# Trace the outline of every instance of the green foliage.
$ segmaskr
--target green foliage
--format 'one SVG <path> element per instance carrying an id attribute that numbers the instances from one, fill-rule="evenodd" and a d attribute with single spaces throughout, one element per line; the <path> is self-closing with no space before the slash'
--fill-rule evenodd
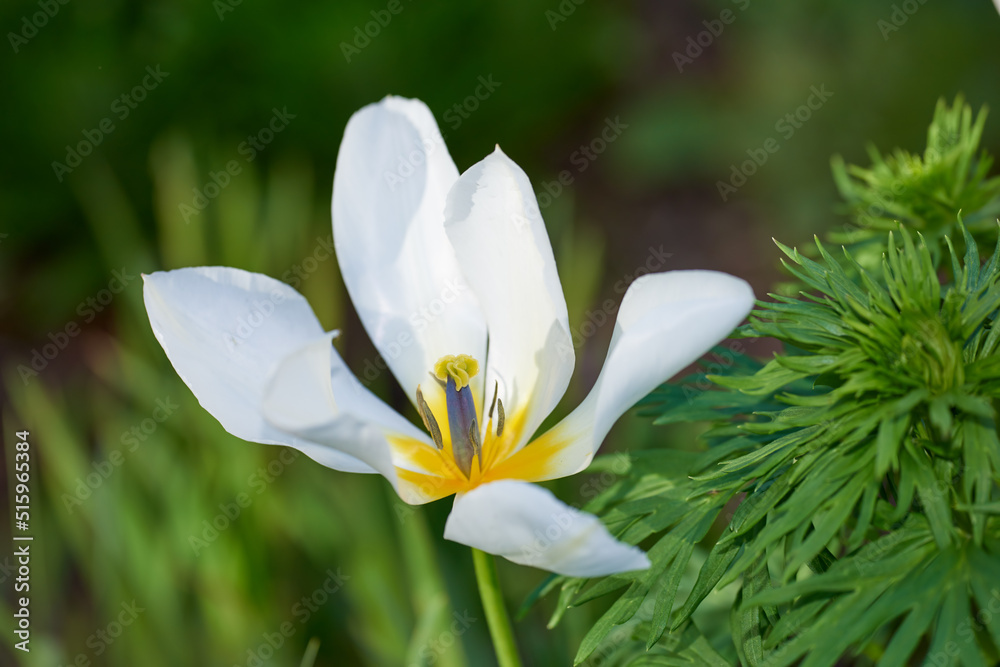
<path id="1" fill-rule="evenodd" d="M 977 238 L 995 234 L 994 222 L 1000 209 L 1000 178 L 988 178 L 993 159 L 979 149 L 987 112 L 983 108 L 973 121 L 972 111 L 959 95 L 952 106 L 940 99 L 927 134 L 927 144 L 922 156 L 900 149 L 884 156 L 873 146 L 868 147 L 872 165 L 868 168 L 847 164 L 839 155 L 832 159 L 833 176 L 853 223 L 830 235 L 831 240 L 839 244 L 864 247 L 868 252 L 859 251 L 861 261 L 880 254 L 885 233 L 900 223 L 922 233 L 936 255 L 944 236 L 955 232 L 956 212 L 961 211 L 967 225 Z"/>
<path id="2" fill-rule="evenodd" d="M 887 3 L 751 3 L 720 40 L 676 77 L 669 55 L 719 13 L 718 3 L 582 3 L 566 21 L 550 24 L 560 2 L 413 3 L 349 62 L 341 51 L 386 3 L 182 2 L 69 4 L 5 61 L 4 156 L 0 169 L 0 288 L 4 304 L 4 437 L 28 427 L 36 441 L 32 517 L 40 558 L 32 563 L 32 653 L 21 658 L 24 665 L 72 664 L 80 653 L 99 665 L 253 665 L 247 654 L 288 620 L 297 627 L 268 665 L 409 665 L 450 626 L 452 612 L 478 611 L 467 550 L 440 538 L 450 500 L 414 511 L 389 495 L 382 480 L 333 472 L 299 456 L 208 548 L 196 554 L 189 540 L 248 487 L 248 478 L 282 451 L 233 439 L 198 405 L 150 334 L 138 278 L 93 322 L 82 322 L 77 305 L 107 285 L 110 270 L 145 271 L 203 264 L 236 266 L 296 282 L 327 328 L 345 327 L 340 350 L 354 369 L 372 357 L 331 258 L 304 279 L 296 273 L 330 235 L 330 183 L 345 122 L 353 111 L 390 93 L 422 98 L 434 110 L 458 166 L 465 169 L 500 143 L 541 188 L 569 168 L 576 180 L 544 212 L 574 324 L 599 305 L 645 245 L 661 241 L 628 230 L 622 221 L 654 219 L 680 196 L 688 218 L 713 223 L 675 226 L 667 249 L 679 253 L 713 242 L 705 261 L 731 271 L 761 237 L 796 238 L 830 203 L 825 157 L 858 130 L 884 145 L 923 130 L 926 93 L 962 85 L 971 99 L 998 102 L 994 61 L 984 56 L 996 41 L 996 17 L 990 3 L 935 3 L 887 40 L 874 26 L 891 11 Z M 712 183 L 773 132 L 775 120 L 803 103 L 811 85 L 823 82 L 836 94 L 740 191 L 741 202 L 769 202 L 770 210 L 736 206 L 721 215 Z M 646 653 L 651 664 L 705 664 L 707 652 L 689 624 L 645 652 L 647 626 L 616 628 L 589 660 L 595 667 Z M 542 605 L 516 627 L 521 650 L 535 664 L 564 665 L 603 601 L 570 612 L 558 631 L 543 632 Z M 298 117 L 206 208 L 187 222 L 179 211 L 273 114 L 284 106 Z M 712 420 L 753 410 L 760 397 L 712 390 L 700 375 L 686 393 L 679 392 L 665 421 Z M 69 322 L 88 324 L 44 373 L 26 385 L 15 371 Z M 429 655 L 436 665 L 489 664 L 486 624 L 480 620 L 447 651 Z M 302 626 L 290 609 L 340 566 L 352 579 Z M 569 157 L 619 114 L 629 129 L 581 174 Z M 134 598 L 147 611 L 98 658 L 88 640 Z M 158 63 L 171 76 L 123 120 L 109 107 Z M 107 118 L 116 126 L 72 174 L 58 181 L 52 167 Z M 120 440 L 167 397 L 181 406 L 132 452 Z M 709 595 L 693 615 L 698 628 L 726 627 L 734 587 Z M 480 75 L 503 85 L 459 126 L 444 115 L 475 93 Z M 511 600 L 533 587 L 540 572 L 501 562 L 501 580 Z M 582 381 L 566 404 L 584 397 L 586 380 L 604 356 L 599 334 L 578 350 Z M 23 32 L 38 9 L 35 2 L 0 3 L 10 34 Z M 707 554 L 697 544 L 674 595 L 684 601 Z M 409 404 L 385 372 L 371 388 L 400 407 Z M 126 458 L 96 489 L 84 482 L 118 452 Z M 629 419 L 626 447 L 637 448 L 650 436 L 643 425 Z M 581 493 L 577 477 L 555 482 L 562 499 Z M 432 552 L 420 551 L 419 517 L 426 515 Z M 710 645 L 730 666 L 737 656 L 713 635 Z M 11 638 L 10 596 L 3 596 L 1 628 Z M 666 464 L 639 457 L 633 468 L 652 474 Z M 445 598 L 425 556 L 430 552 L 448 590 Z M 10 644 L 3 643 L 0 664 L 15 664 Z M 64 499 L 92 491 L 80 507 Z M 736 234 L 714 232 L 739 220 Z"/>
<path id="3" fill-rule="evenodd" d="M 700 371 L 657 390 L 644 401 L 644 412 L 660 423 L 711 421 L 700 452 L 662 450 L 631 453 L 629 471 L 589 505 L 623 540 L 647 547 L 652 566 L 648 571 L 595 581 L 552 579 L 545 590 L 560 588 L 560 608 L 624 590 L 581 643 L 577 663 L 616 645 L 614 664 L 725 664 L 828 667 L 851 655 L 884 664 L 991 665 L 1000 660 L 1000 446 L 996 413 L 1000 390 L 1000 244 L 984 264 L 977 239 L 956 215 L 963 202 L 981 213 L 997 196 L 997 182 L 969 163 L 983 125 L 958 105 L 938 107 L 924 161 L 899 151 L 865 175 L 868 185 L 851 190 L 861 202 L 895 174 L 908 178 L 895 230 L 883 235 L 878 266 L 864 266 L 847 247 L 839 260 L 817 239 L 815 260 L 779 243 L 786 268 L 806 291 L 760 303 L 737 340 L 715 350 Z M 698 616 L 721 602 L 729 608 L 729 638 L 712 634 Z M 765 363 L 745 354 L 751 340 L 775 338 L 784 350 Z M 961 255 L 945 233 L 949 228 L 961 234 Z M 958 128 L 958 139 L 948 139 L 947 128 Z"/>
<path id="4" fill-rule="evenodd" d="M 173 370 L 149 331 L 138 274 L 196 263 L 228 264 L 286 279 L 306 295 L 324 322 L 343 321 L 343 289 L 332 254 L 303 270 L 304 261 L 331 239 L 309 187 L 309 165 L 291 159 L 264 173 L 249 168 L 188 226 L 178 217 L 176 205 L 164 206 L 156 220 L 159 243 L 146 242 L 131 224 L 139 218 L 111 169 L 97 171 L 79 194 L 104 245 L 112 270 L 131 258 L 124 271 L 136 277 L 116 300 L 111 335 L 87 327 L 66 351 L 82 350 L 88 372 L 58 377 L 52 368 L 25 380 L 13 362 L 4 368 L 6 438 L 22 428 L 32 432 L 32 533 L 43 548 L 31 581 L 32 651 L 19 662 L 26 667 L 77 664 L 166 666 L 257 664 L 263 654 L 273 666 L 349 664 L 380 666 L 421 664 L 454 619 L 453 611 L 470 608 L 469 597 L 449 597 L 440 560 L 457 570 L 464 555 L 439 554 L 440 542 L 423 509 L 401 508 L 396 497 L 375 481 L 348 475 L 330 484 L 331 471 L 288 449 L 248 444 L 228 434 L 201 406 Z M 176 137 L 154 160 L 154 184 L 166 202 L 177 201 L 172 193 L 189 193 L 198 183 L 177 165 L 193 160 L 194 146 Z M 143 612 L 109 647 L 97 637 L 133 601 Z M 462 667 L 480 658 L 455 645 L 434 654 L 435 664 Z M 14 618 L 6 600 L 0 600 L 4 619 Z M 280 650 L 270 651 L 276 637 L 283 637 Z M 170 406 L 162 420 L 157 405 Z M 10 620 L 3 629 L 13 637 Z"/>

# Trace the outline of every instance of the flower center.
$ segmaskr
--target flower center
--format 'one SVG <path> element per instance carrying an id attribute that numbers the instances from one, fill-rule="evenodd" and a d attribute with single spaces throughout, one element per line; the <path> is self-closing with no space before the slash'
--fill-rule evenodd
<path id="1" fill-rule="evenodd" d="M 478 374 L 479 366 L 477 360 L 468 355 L 461 354 L 457 355 L 447 355 L 435 362 L 434 373 L 438 380 L 445 382 L 450 379 L 454 381 L 458 390 L 462 390 L 468 386 L 471 378 Z"/>
<path id="2" fill-rule="evenodd" d="M 470 380 L 478 374 L 479 362 L 468 354 L 445 355 L 434 364 L 433 375 L 442 385 L 445 391 L 452 454 L 456 465 L 467 480 L 471 476 L 473 459 L 478 460 L 480 472 L 483 467 L 482 442 Z M 417 409 L 439 452 L 445 448 L 441 430 L 418 385 L 416 396 Z M 502 433 L 504 422 L 504 412 L 502 402 L 498 402 L 495 388 L 493 401 L 489 413 L 490 427 L 495 407 L 499 404 L 498 414 L 497 437 Z"/>

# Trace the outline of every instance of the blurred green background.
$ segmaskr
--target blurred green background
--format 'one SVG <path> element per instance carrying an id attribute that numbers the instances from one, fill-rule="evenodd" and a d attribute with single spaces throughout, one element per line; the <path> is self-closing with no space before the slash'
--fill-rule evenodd
<path id="1" fill-rule="evenodd" d="M 831 153 L 865 164 L 865 144 L 921 150 L 936 98 L 964 93 L 971 106 L 999 108 L 1000 17 L 990 0 L 765 3 L 752 1 L 421 3 L 355 2 L 328 3 L 155 0 L 146 3 L 16 0 L 0 8 L 8 50 L 0 58 L 4 113 L 0 183 L 0 339 L 3 379 L 4 501 L 10 511 L 14 431 L 30 430 L 33 447 L 32 653 L 14 657 L 10 610 L 0 613 L 0 662 L 30 665 L 490 665 L 493 659 L 466 549 L 440 539 L 450 500 L 411 510 L 378 477 L 341 474 L 275 448 L 237 441 L 198 406 L 151 335 L 142 305 L 139 273 L 208 263 L 234 266 L 297 282 L 326 327 L 345 330 L 338 347 L 351 367 L 362 373 L 376 356 L 347 300 L 334 259 L 308 261 L 330 235 L 329 202 L 337 148 L 349 114 L 389 93 L 422 98 L 435 114 L 460 171 L 500 146 L 527 171 L 539 193 L 579 343 L 577 373 L 557 418 L 584 397 L 600 367 L 611 330 L 595 313 L 657 248 L 670 255 L 665 268 L 715 268 L 743 275 L 763 295 L 777 276 L 771 236 L 795 245 L 842 222 L 828 168 Z M 554 631 L 544 626 L 556 600 L 544 598 L 515 627 L 526 665 L 568 665 L 584 632 L 603 609 L 601 600 L 571 611 Z M 658 430 L 631 414 L 611 433 L 604 450 L 691 445 L 691 432 Z M 503 562 L 499 572 L 512 609 L 517 607 L 546 574 Z M 771 138 L 780 146 L 725 202 L 717 186 Z M 183 211 L 231 159 L 243 168 L 202 211 Z M 243 143 L 267 126 L 277 108 L 295 117 L 250 159 Z M 567 502 L 583 502 L 602 479 L 582 476 L 551 484 Z M 815 88 L 830 94 L 803 122 L 777 124 L 806 103 Z M 390 376 L 382 372 L 370 386 L 396 407 L 407 405 Z M 4 545 L 0 558 L 3 606 L 13 604 L 13 577 Z M 621 129 L 593 160 L 582 153 L 610 124 Z M 988 122 L 984 146 L 1000 149 L 1000 123 Z M 67 151 L 89 141 L 97 146 L 77 162 Z"/>

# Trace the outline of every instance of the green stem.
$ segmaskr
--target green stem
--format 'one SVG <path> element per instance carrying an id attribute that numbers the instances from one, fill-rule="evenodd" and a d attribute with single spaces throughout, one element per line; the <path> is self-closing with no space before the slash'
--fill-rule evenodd
<path id="1" fill-rule="evenodd" d="M 473 548 L 472 551 L 478 587 L 498 662 L 500 667 L 521 667 L 521 663 L 517 650 L 509 617 L 505 608 L 497 574 L 494 556 Z"/>

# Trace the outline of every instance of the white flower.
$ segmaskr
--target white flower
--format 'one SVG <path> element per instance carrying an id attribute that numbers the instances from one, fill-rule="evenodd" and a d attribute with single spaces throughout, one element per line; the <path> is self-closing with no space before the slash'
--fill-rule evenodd
<path id="1" fill-rule="evenodd" d="M 649 567 L 643 551 L 616 541 L 597 518 L 568 506 L 534 483 L 582 472 L 614 423 L 631 405 L 725 338 L 750 310 L 754 295 L 745 281 L 714 271 L 677 271 L 646 275 L 633 282 L 622 300 L 605 364 L 590 395 L 566 419 L 528 443 L 563 395 L 573 372 L 574 356 L 565 300 L 544 225 L 527 176 L 499 148 L 460 176 L 429 110 L 420 101 L 389 97 L 356 113 L 349 121 L 337 161 L 332 206 L 335 249 L 345 284 L 368 334 L 423 419 L 423 431 L 370 393 L 343 363 L 304 298 L 286 284 L 265 276 L 223 267 L 190 268 L 145 275 L 145 302 L 153 331 L 176 370 L 202 404 L 230 433 L 249 441 L 294 447 L 325 466 L 348 472 L 381 473 L 406 503 L 419 504 L 456 494 L 444 537 L 517 562 L 572 576 L 595 576 Z"/>

